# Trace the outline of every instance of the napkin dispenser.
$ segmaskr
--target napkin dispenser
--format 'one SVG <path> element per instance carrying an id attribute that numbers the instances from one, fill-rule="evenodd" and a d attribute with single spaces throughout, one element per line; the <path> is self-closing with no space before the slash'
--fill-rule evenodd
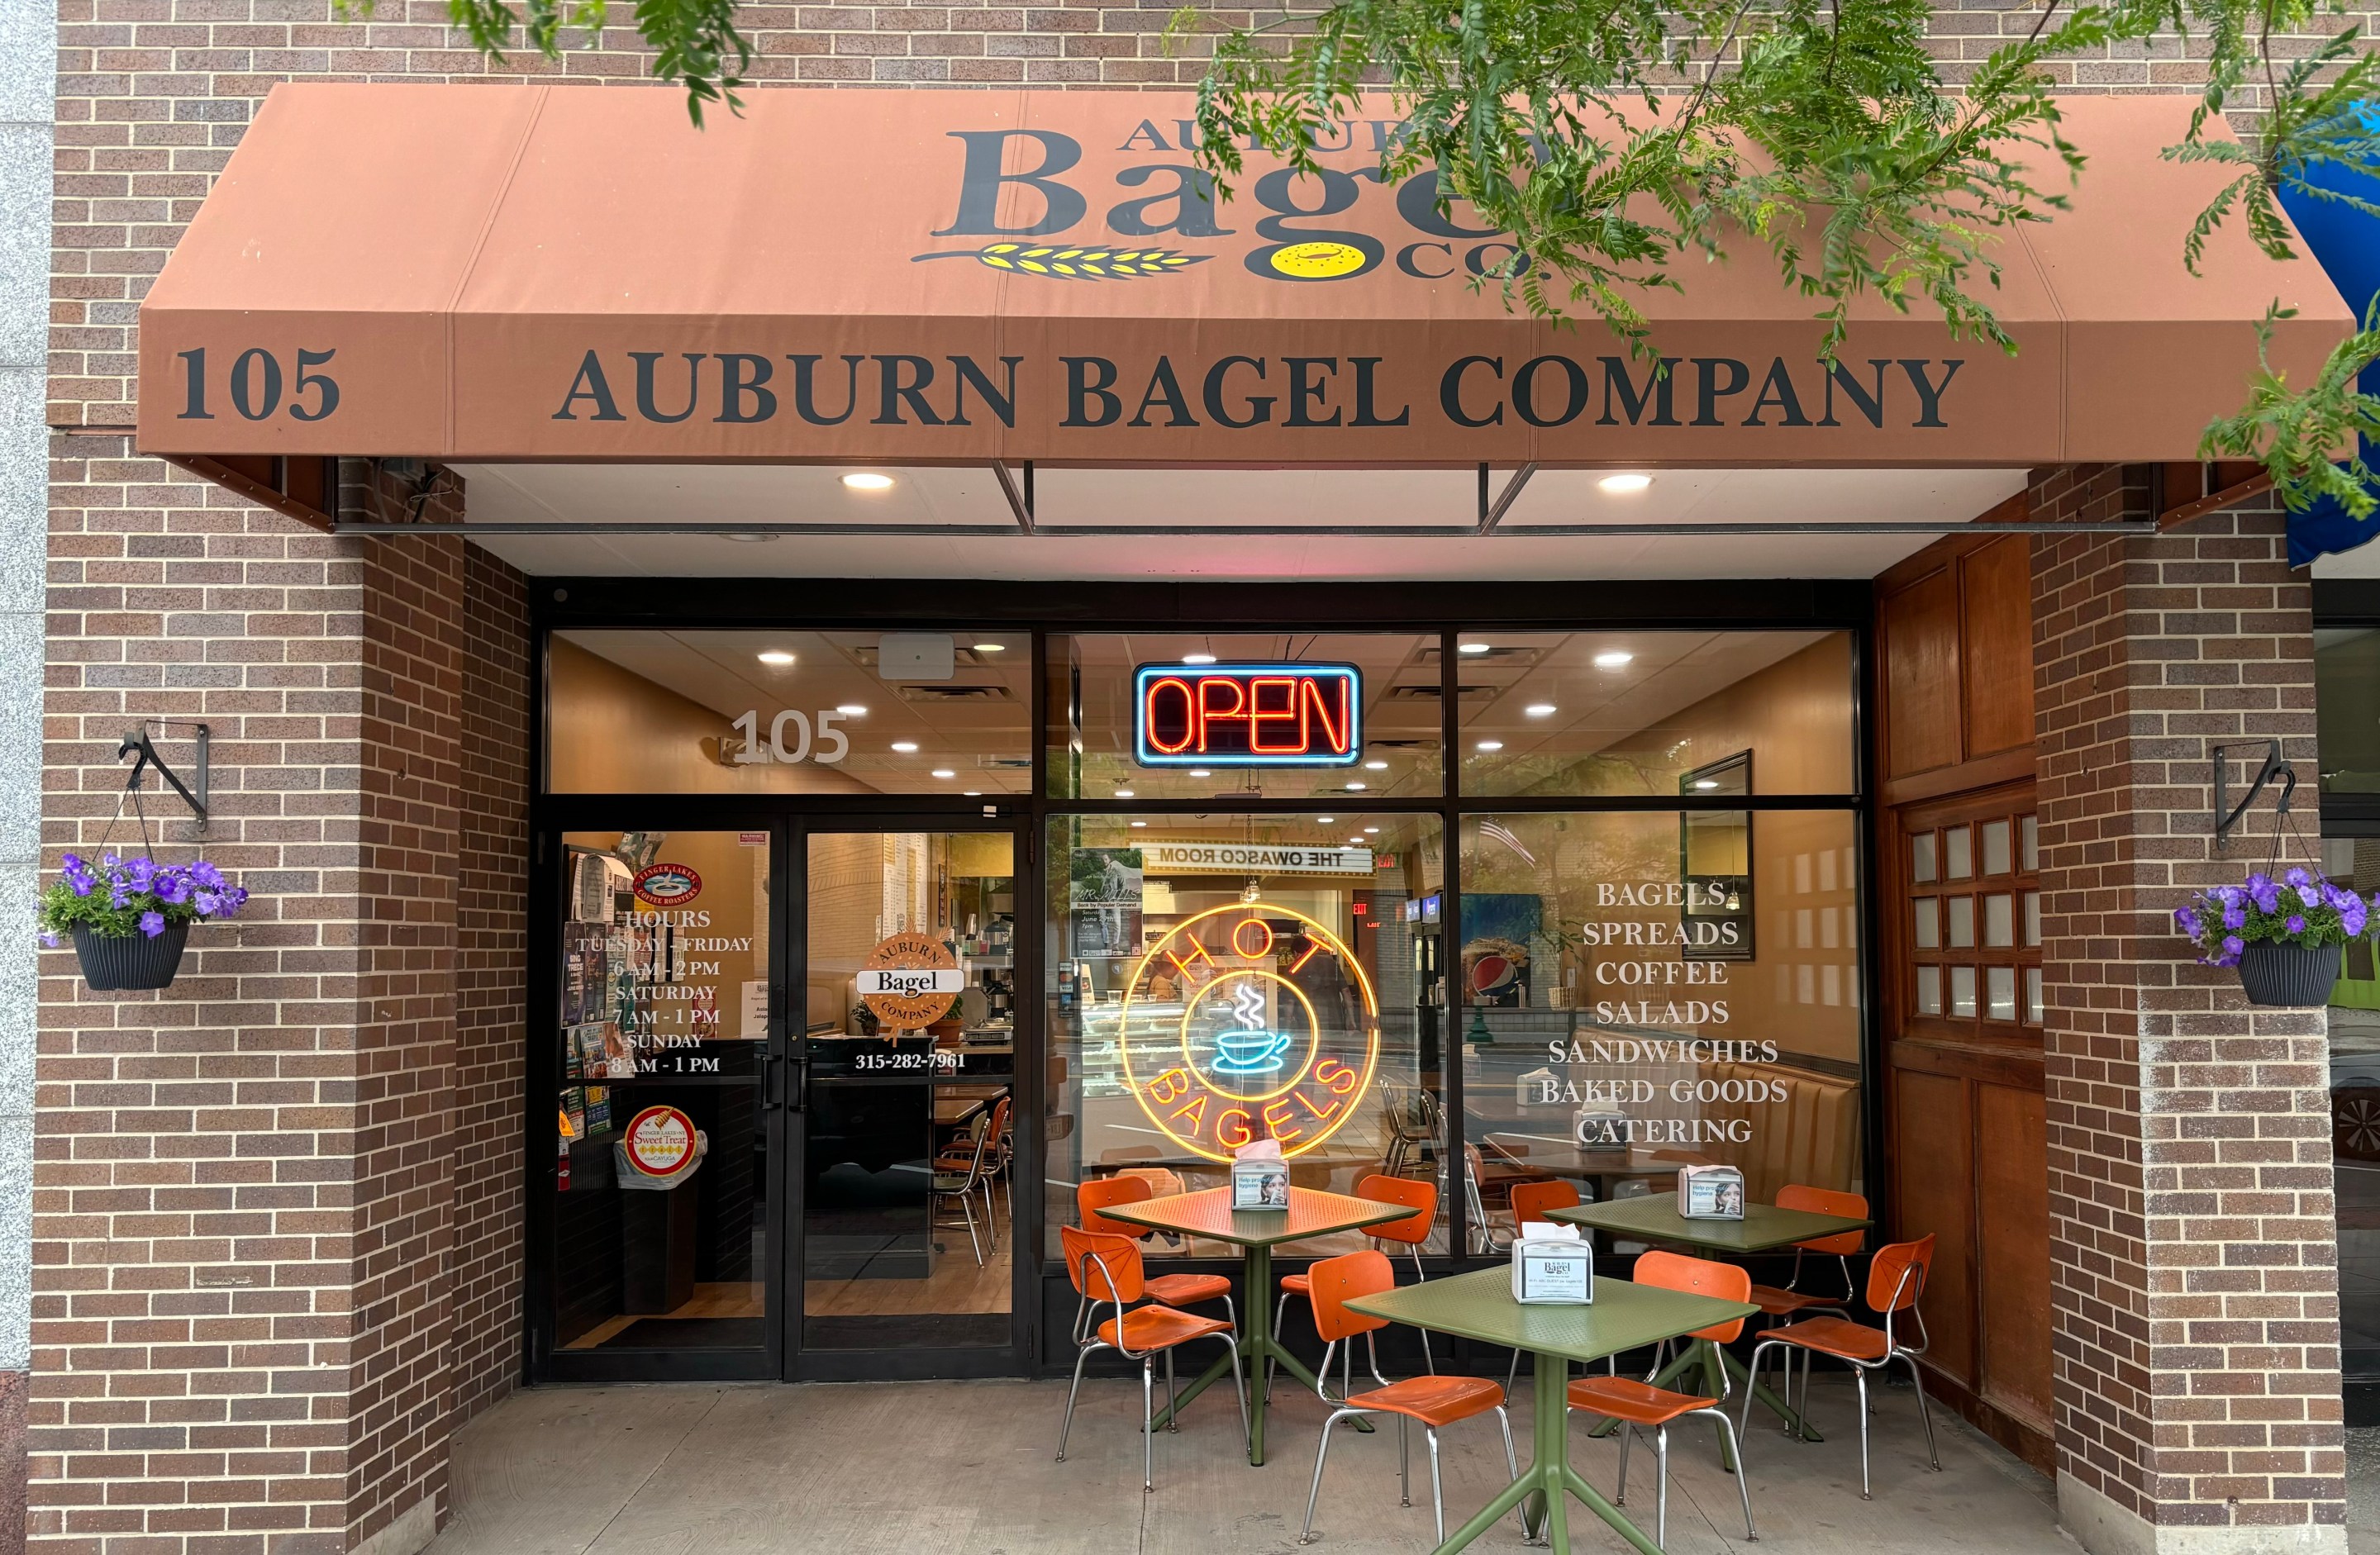
<path id="1" fill-rule="evenodd" d="M 1235 1211 L 1286 1211 L 1289 1207 L 1289 1172 L 1277 1140 L 1266 1139 L 1252 1142 L 1237 1150 L 1231 1171 L 1231 1209 Z"/>
<path id="2" fill-rule="evenodd" d="M 1682 1166 L 1677 1176 L 1678 1213 L 1682 1219 L 1742 1221 L 1744 1217 L 1745 1197 L 1742 1172 L 1735 1167 L 1719 1164 Z"/>
<path id="3" fill-rule="evenodd" d="M 1591 1305 L 1594 1298 L 1593 1247 L 1577 1227 L 1533 1221 L 1511 1245 L 1512 1298 L 1521 1305 Z"/>

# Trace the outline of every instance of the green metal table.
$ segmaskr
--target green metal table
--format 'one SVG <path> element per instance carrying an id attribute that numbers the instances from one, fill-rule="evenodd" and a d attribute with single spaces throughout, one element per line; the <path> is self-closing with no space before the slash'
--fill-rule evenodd
<path id="1" fill-rule="evenodd" d="M 1869 1228 L 1870 1221 L 1779 1208 L 1763 1204 L 1747 1204 L 1742 1221 L 1688 1219 L 1678 1214 L 1674 1194 L 1660 1195 L 1548 1210 L 1546 1218 L 1638 1241 L 1687 1246 L 1721 1254 L 1748 1255 Z M 1691 1373 L 1700 1372 L 1702 1391 L 1714 1399 L 1727 1395 L 1729 1377 L 1742 1380 L 1758 1400 L 1785 1421 L 1789 1428 L 1823 1440 L 1785 1402 L 1751 1376 L 1743 1365 L 1718 1343 L 1699 1340 L 1682 1347 L 1680 1355 L 1652 1379 L 1656 1385 L 1668 1387 Z M 1730 1471 L 1736 1466 L 1722 1435 L 1722 1463 Z M 1616 1427 L 1608 1420 L 1592 1433 L 1602 1437 Z"/>
<path id="2" fill-rule="evenodd" d="M 1347 1306 L 1370 1316 L 1532 1353 L 1535 1358 L 1534 1459 L 1528 1470 L 1440 1546 L 1436 1555 L 1451 1555 L 1483 1536 L 1501 1516 L 1524 1501 L 1524 1524 L 1544 1530 L 1556 1555 L 1569 1555 L 1567 1496 L 1574 1496 L 1644 1555 L 1662 1555 L 1659 1547 L 1570 1466 L 1567 1456 L 1568 1374 L 1570 1361 L 1591 1362 L 1755 1313 L 1753 1306 L 1609 1279 L 1596 1279 L 1594 1303 L 1585 1306 L 1522 1306 L 1512 1297 L 1509 1266 L 1425 1282 L 1352 1300 Z"/>
<path id="3" fill-rule="evenodd" d="M 1233 1211 L 1229 1187 L 1160 1197 L 1100 1209 L 1103 1217 L 1160 1231 L 1233 1244 L 1242 1247 L 1244 1259 L 1239 1353 L 1250 1371 L 1250 1463 L 1259 1467 L 1264 1462 L 1266 1361 L 1269 1359 L 1309 1388 L 1318 1387 L 1316 1376 L 1276 1341 L 1270 1330 L 1273 1287 L 1270 1253 L 1279 1245 L 1410 1218 L 1413 1208 L 1293 1186 L 1287 1211 Z M 1151 1419 L 1151 1429 L 1169 1424 L 1180 1408 L 1225 1376 L 1232 1363 L 1228 1352 Z"/>

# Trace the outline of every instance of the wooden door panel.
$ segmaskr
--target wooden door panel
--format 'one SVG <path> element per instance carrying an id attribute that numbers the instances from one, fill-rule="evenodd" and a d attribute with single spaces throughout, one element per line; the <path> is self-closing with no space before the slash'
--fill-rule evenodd
<path id="1" fill-rule="evenodd" d="M 1937 1369 L 1972 1387 L 1976 1379 L 1972 1226 L 1974 1207 L 1973 1130 L 1966 1081 L 1916 1071 L 1897 1069 L 1892 1077 L 1896 1117 L 1895 1235 L 1906 1240 L 1931 1233 L 1937 1238 L 1933 1271 L 1924 1293 L 1922 1311 L 1931 1342 L 1928 1359 Z"/>
<path id="2" fill-rule="evenodd" d="M 1960 719 L 1960 592 L 1953 568 L 1946 567 L 1879 601 L 1879 631 L 1886 684 L 1888 778 L 1955 764 L 1961 759 Z"/>
<path id="3" fill-rule="evenodd" d="M 1975 1087 L 1980 1299 L 1983 1317 L 1982 1391 L 1991 1402 L 2047 1429 L 2052 1420 L 2049 1226 L 2044 1096 L 2036 1092 L 1987 1084 Z"/>
<path id="4" fill-rule="evenodd" d="M 1963 758 L 1970 759 L 2032 745 L 2035 735 L 2033 686 L 2030 548 L 2023 537 L 2006 537 L 1961 558 L 1962 637 L 1960 662 L 1963 678 L 1965 725 Z"/>

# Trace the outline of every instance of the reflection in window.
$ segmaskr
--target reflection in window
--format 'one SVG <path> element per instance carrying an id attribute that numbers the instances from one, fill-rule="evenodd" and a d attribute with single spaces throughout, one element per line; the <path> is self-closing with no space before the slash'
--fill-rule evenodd
<path id="1" fill-rule="evenodd" d="M 1372 1172 L 1441 1182 L 1447 1153 L 1442 1069 L 1454 1038 L 1444 1023 L 1442 842 L 1434 818 L 1400 815 L 1313 815 L 1076 816 L 1051 819 L 1047 879 L 1048 1116 L 1045 1120 L 1049 1256 L 1058 1257 L 1058 1226 L 1076 1223 L 1075 1184 L 1117 1174 L 1147 1177 L 1160 1194 L 1223 1185 L 1232 1150 L 1257 1137 L 1281 1140 L 1296 1185 L 1351 1194 Z M 1368 1245 L 1354 1233 L 1293 1249 L 1325 1255 Z M 1196 1244 L 1163 1253 L 1237 1257 L 1235 1249 Z"/>
<path id="2" fill-rule="evenodd" d="M 1027 634 L 973 631 L 686 631 L 575 628 L 552 633 L 547 642 L 547 769 L 550 792 L 759 795 L 1021 795 L 1029 785 L 1031 639 Z"/>
<path id="3" fill-rule="evenodd" d="M 2318 744 L 2321 787 L 2325 794 L 2380 795 L 2380 721 L 2374 721 L 2372 710 L 2380 704 L 2380 628 L 2323 628 L 2314 632 Z"/>
<path id="4" fill-rule="evenodd" d="M 1860 980 L 1856 950 L 1818 926 L 1856 916 L 1856 879 L 1817 865 L 1851 847 L 1856 826 L 1847 811 L 1760 812 L 1502 813 L 1466 820 L 1461 841 L 1460 1020 L 1472 1184 L 1482 1215 L 1475 1247 L 1500 1244 L 1512 1234 L 1510 1194 L 1514 1184 L 1555 1179 L 1585 1200 L 1668 1191 L 1680 1163 L 1716 1160 L 1742 1168 L 1750 1199 L 1766 1202 L 1788 1181 L 1847 1189 L 1859 1185 Z M 1749 941 L 1754 922 L 1788 922 L 1794 930 Z M 1721 890 L 1735 915 L 1707 916 Z M 1718 837 L 1739 852 L 1718 857 Z"/>
<path id="5" fill-rule="evenodd" d="M 1844 794 L 1854 791 L 1852 645 L 1848 633 L 1657 631 L 1521 633 L 1479 630 L 1458 633 L 1463 743 L 1458 764 L 1462 792 L 1488 796 Z M 1740 776 L 1721 764 L 1748 752 Z"/>
<path id="6" fill-rule="evenodd" d="M 1052 796 L 1108 799 L 1362 796 L 1437 799 L 1442 791 L 1439 644 L 1438 634 L 1215 634 L 1152 631 L 1148 633 L 1052 635 L 1048 638 L 1049 782 Z M 1212 665 L 1352 665 L 1361 679 L 1362 759 L 1353 764 L 1279 764 L 1144 767 L 1135 760 L 1135 670 L 1142 665 L 1179 666 L 1186 675 Z"/>

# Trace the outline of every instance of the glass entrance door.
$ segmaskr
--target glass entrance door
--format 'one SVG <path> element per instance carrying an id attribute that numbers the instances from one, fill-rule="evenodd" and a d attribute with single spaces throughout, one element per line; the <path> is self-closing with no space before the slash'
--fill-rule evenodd
<path id="1" fill-rule="evenodd" d="M 783 829 L 766 821 L 698 829 L 574 830 L 548 836 L 547 865 L 560 865 L 556 990 L 546 1040 L 533 1045 L 531 1143 L 552 1162 L 540 1233 L 551 1253 L 535 1321 L 543 1368 L 561 1379 L 763 1378 L 779 1370 L 773 1245 L 783 1233 L 783 1197 L 772 1171 L 773 1078 L 783 942 L 771 863 L 783 853 Z"/>
<path id="2" fill-rule="evenodd" d="M 801 978 L 793 1089 L 798 1231 L 791 1254 L 798 1301 L 796 1372 L 808 1376 L 944 1375 L 1011 1368 L 1015 1349 L 1017 1115 L 1017 837 L 1014 829 L 953 829 L 945 822 L 847 824 L 817 820 L 807 830 Z"/>

